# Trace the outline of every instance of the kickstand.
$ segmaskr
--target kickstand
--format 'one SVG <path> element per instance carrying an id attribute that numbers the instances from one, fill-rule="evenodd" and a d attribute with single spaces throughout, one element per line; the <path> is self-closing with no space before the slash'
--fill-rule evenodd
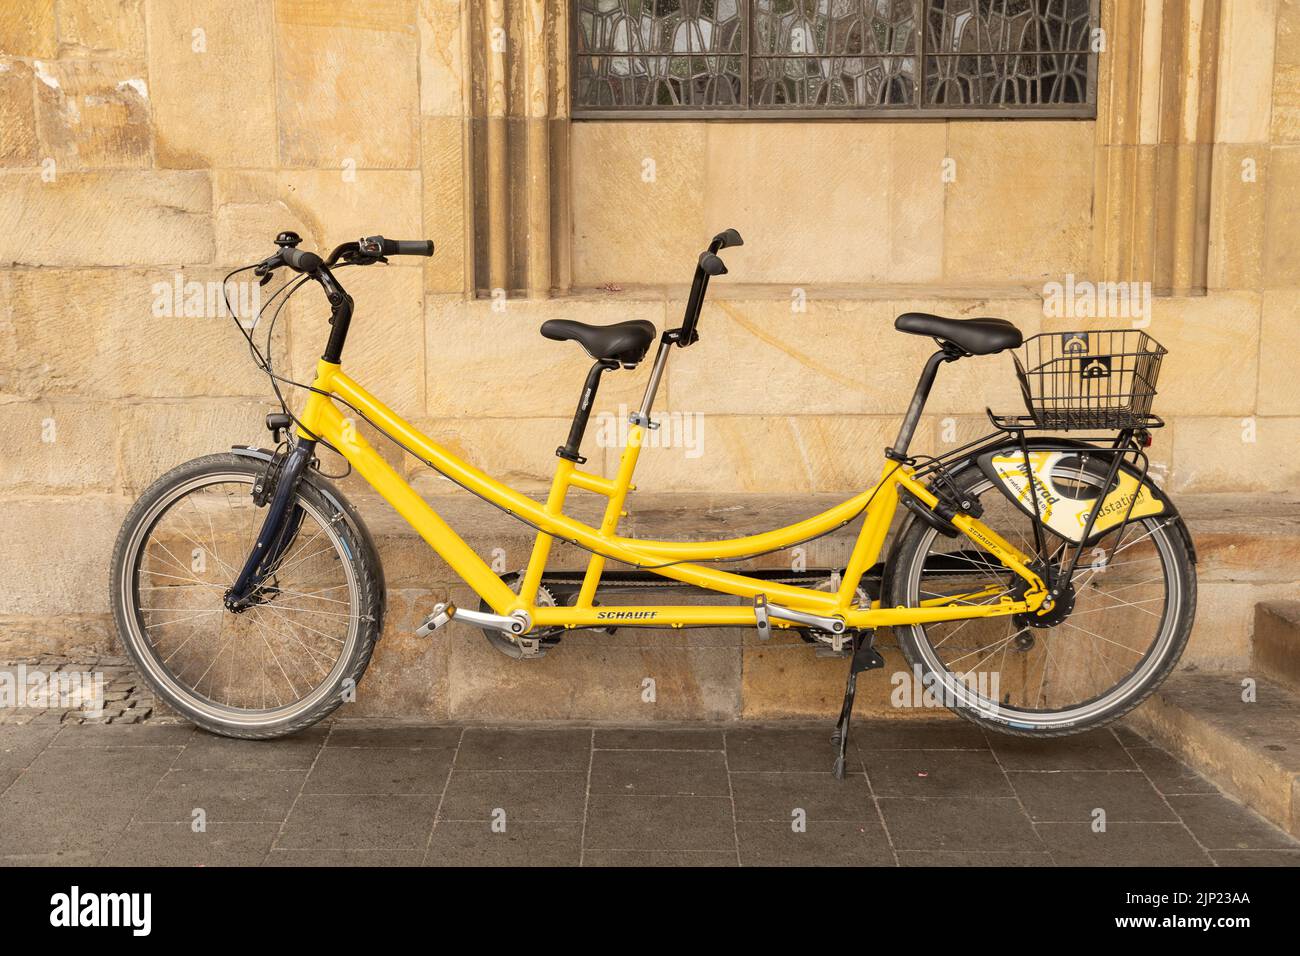
<path id="1" fill-rule="evenodd" d="M 831 738 L 831 743 L 837 747 L 837 753 L 833 768 L 833 774 L 836 779 L 843 779 L 845 775 L 847 746 L 853 706 L 856 692 L 857 675 L 862 671 L 884 667 L 884 661 L 880 654 L 873 648 L 874 630 L 869 636 L 855 631 L 851 638 L 853 650 L 847 681 L 843 705 Z"/>

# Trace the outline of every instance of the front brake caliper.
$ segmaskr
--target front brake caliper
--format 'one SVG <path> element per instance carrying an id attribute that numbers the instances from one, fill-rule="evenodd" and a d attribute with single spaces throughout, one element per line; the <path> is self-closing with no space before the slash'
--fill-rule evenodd
<path id="1" fill-rule="evenodd" d="M 290 447 L 287 443 L 279 446 L 255 478 L 251 495 L 254 504 L 259 508 L 265 507 L 273 497 L 285 461 L 289 453 Z"/>

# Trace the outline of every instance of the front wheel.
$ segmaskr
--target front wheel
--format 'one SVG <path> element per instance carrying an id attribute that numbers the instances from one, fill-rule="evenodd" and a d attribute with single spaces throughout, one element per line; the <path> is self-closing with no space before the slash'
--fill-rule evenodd
<path id="1" fill-rule="evenodd" d="M 1038 737 L 1079 733 L 1116 720 L 1152 693 L 1176 665 L 1191 632 L 1196 602 L 1196 573 L 1177 514 L 1148 517 L 1112 531 L 1083 553 L 1057 612 L 1046 620 L 1031 615 L 978 618 L 895 628 L 901 651 L 924 687 L 918 698 L 948 707 L 961 716 L 1000 733 Z M 939 598 L 972 605 L 995 604 L 1022 591 L 1022 580 L 964 535 L 951 540 L 915 518 L 903 531 L 891 561 L 890 600 L 892 607 L 914 607 Z M 970 468 L 954 477 L 963 496 L 974 495 L 985 510 L 980 520 L 1026 554 L 1035 555 L 1032 519 L 1009 501 L 978 469 Z M 1105 478 L 1081 469 L 1055 479 L 1075 483 L 1077 497 L 1096 497 Z M 1075 547 L 1044 528 L 1046 560 L 1057 566 L 1070 558 Z"/>
<path id="2" fill-rule="evenodd" d="M 302 730 L 329 714 L 354 691 L 370 659 L 382 619 L 381 577 L 369 548 L 335 502 L 305 479 L 298 484 L 296 504 L 304 514 L 298 533 L 248 606 L 236 614 L 224 606 L 223 598 L 253 546 L 268 509 L 254 505 L 251 489 L 266 464 L 233 454 L 217 454 L 179 465 L 151 485 L 128 513 L 113 553 L 110 598 L 121 641 L 141 676 L 162 699 L 202 728 L 224 736 L 269 739 Z"/>

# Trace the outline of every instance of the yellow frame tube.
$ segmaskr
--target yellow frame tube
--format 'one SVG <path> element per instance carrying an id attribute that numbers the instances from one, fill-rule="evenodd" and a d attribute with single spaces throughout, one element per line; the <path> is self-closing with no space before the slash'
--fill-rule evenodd
<path id="1" fill-rule="evenodd" d="M 841 617 L 849 627 L 868 628 L 1009 615 L 1037 610 L 1046 594 L 1042 581 L 1028 567 L 1029 559 L 977 519 L 959 514 L 952 523 L 1030 584 L 1026 600 L 976 606 L 951 604 L 970 595 L 927 600 L 918 608 L 854 607 L 853 598 L 862 575 L 878 561 L 898 504 L 899 485 L 931 507 L 938 501 L 902 464 L 887 462 L 878 485 L 822 513 L 783 528 L 734 539 L 706 542 L 641 541 L 616 535 L 643 438 L 641 427 L 633 425 L 614 480 L 579 471 L 572 462 L 560 459 L 546 502 L 541 504 L 494 479 L 421 433 L 333 364 L 322 360 L 301 418 L 300 436 L 322 438 L 339 450 L 352 466 L 498 614 L 527 611 L 535 626 L 755 626 L 754 608 L 742 606 L 663 606 L 596 608 L 591 604 L 608 558 L 693 586 L 745 598 L 765 595 L 769 602 L 817 614 Z M 517 595 L 360 435 L 330 398 L 338 397 L 437 471 L 539 530 Z M 726 559 L 785 548 L 843 525 L 862 514 L 864 521 L 837 593 L 781 584 L 691 563 L 703 559 Z M 536 607 L 535 600 L 552 542 L 556 537 L 593 551 L 576 607 Z M 562 513 L 569 487 L 607 495 L 607 506 L 599 529 Z"/>

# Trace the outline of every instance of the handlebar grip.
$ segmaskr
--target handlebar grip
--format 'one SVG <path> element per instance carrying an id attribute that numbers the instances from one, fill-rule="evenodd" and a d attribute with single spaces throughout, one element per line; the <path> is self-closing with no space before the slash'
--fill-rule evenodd
<path id="1" fill-rule="evenodd" d="M 733 228 L 728 228 L 714 237 L 711 243 L 711 248 L 715 251 L 722 249 L 744 245 L 743 239 L 737 230 Z"/>
<path id="2" fill-rule="evenodd" d="M 432 256 L 434 252 L 434 244 L 432 240 L 398 240 L 383 238 L 382 243 L 382 251 L 385 256 L 396 255 L 423 256 Z"/>
<path id="3" fill-rule="evenodd" d="M 314 273 L 323 266 L 323 260 L 314 253 L 284 246 L 279 254 L 286 265 L 301 273 Z"/>
<path id="4" fill-rule="evenodd" d="M 721 259 L 716 255 L 707 251 L 700 254 L 698 262 L 699 268 L 709 276 L 715 276 L 727 274 L 727 268 Z"/>

